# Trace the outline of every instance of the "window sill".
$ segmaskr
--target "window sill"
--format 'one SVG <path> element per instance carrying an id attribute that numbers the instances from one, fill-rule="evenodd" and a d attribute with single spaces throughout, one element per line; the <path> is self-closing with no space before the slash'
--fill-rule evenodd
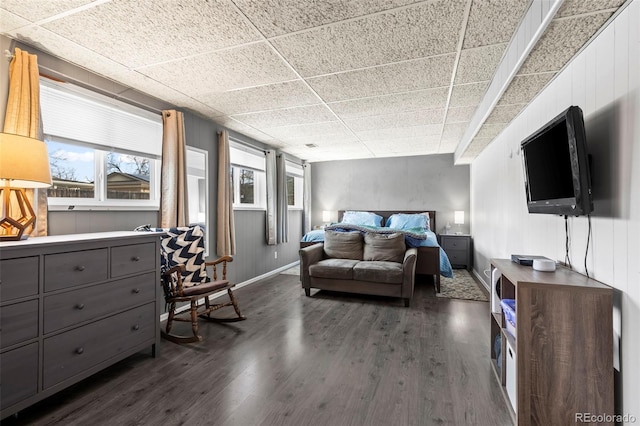
<path id="1" fill-rule="evenodd" d="M 147 205 L 90 205 L 68 204 L 48 204 L 48 211 L 124 211 L 159 211 L 159 206 Z"/>

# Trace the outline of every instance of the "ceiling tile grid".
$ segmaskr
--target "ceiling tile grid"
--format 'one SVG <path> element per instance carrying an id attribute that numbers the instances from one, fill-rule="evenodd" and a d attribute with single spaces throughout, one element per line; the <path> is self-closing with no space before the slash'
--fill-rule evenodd
<path id="1" fill-rule="evenodd" d="M 230 129 L 309 161 L 317 161 L 455 152 L 479 106 L 511 39 L 531 0 L 326 0 L 310 2 L 295 0 L 210 0 L 206 2 L 195 0 L 160 2 L 152 0 L 3 0 L 0 4 L 0 32 L 125 85 L 211 119 Z M 625 0 L 566 0 L 508 87 L 458 161 L 471 162 L 584 45 Z"/>

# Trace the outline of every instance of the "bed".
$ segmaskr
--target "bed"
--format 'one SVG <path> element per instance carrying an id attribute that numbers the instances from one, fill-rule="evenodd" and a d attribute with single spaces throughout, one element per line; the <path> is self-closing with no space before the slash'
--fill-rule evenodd
<path id="1" fill-rule="evenodd" d="M 418 249 L 418 255 L 416 265 L 416 275 L 433 275 L 436 292 L 440 293 L 440 276 L 453 277 L 453 272 L 449 260 L 443 249 L 439 246 L 435 232 L 431 231 L 437 229 L 436 224 L 436 212 L 427 210 L 415 211 L 408 211 L 404 210 L 396 211 L 378 211 L 366 210 L 358 211 L 350 210 L 348 214 L 356 212 L 365 212 L 380 216 L 382 217 L 381 225 L 386 225 L 393 214 L 416 215 L 426 213 L 428 216 L 428 230 L 421 236 L 417 238 L 407 238 L 407 245 Z M 312 230 L 303 236 L 300 243 L 301 248 L 324 241 L 324 229 L 319 230 Z M 331 228 L 339 228 L 345 214 L 345 210 L 340 210 L 337 223 L 332 224 Z M 359 227 L 352 227 L 344 230 L 359 230 Z M 376 228 L 376 226 L 370 226 L 370 228 Z M 364 228 L 362 232 L 368 232 Z M 416 229 L 411 229 L 412 233 Z"/>

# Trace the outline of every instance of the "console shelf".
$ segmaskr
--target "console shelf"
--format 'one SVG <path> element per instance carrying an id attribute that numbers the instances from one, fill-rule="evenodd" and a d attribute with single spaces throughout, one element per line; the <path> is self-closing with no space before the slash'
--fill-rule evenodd
<path id="1" fill-rule="evenodd" d="M 612 288 L 561 266 L 554 272 L 542 272 L 502 259 L 491 259 L 492 276 L 496 276 L 493 270 L 498 269 L 501 275 L 499 281 L 502 297 L 516 300 L 516 339 L 507 332 L 504 317 L 493 303 L 491 310 L 491 361 L 497 376 L 511 403 L 518 425 L 538 425 L 574 424 L 578 413 L 614 414 Z M 501 336 L 500 363 L 494 345 L 497 335 Z M 492 283 L 492 292 L 495 292 L 496 283 Z"/>

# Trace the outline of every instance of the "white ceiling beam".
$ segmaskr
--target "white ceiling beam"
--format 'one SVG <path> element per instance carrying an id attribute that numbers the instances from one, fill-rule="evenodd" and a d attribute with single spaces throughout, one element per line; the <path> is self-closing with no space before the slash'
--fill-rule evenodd
<path id="1" fill-rule="evenodd" d="M 544 33 L 565 0 L 533 0 L 513 36 L 491 81 L 483 98 L 475 112 L 469 125 L 454 154 L 454 163 L 459 164 L 460 159 L 512 81 L 532 50 Z"/>

